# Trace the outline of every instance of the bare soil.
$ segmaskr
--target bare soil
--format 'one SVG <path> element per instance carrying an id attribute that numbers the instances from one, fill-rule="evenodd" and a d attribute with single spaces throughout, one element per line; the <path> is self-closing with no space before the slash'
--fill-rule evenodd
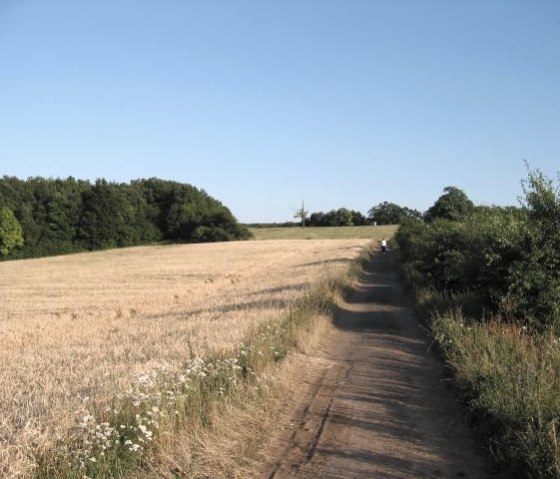
<path id="1" fill-rule="evenodd" d="M 293 388 L 295 397 L 285 399 L 291 411 L 280 423 L 271 446 L 271 458 L 262 476 L 271 479 L 292 478 L 450 478 L 461 477 L 480 478 L 495 477 L 464 422 L 464 409 L 448 382 L 442 364 L 430 351 L 426 336 L 401 290 L 390 253 L 374 257 L 350 299 L 340 304 L 335 328 L 318 357 L 310 357 L 306 366 L 299 374 L 300 387 Z"/>

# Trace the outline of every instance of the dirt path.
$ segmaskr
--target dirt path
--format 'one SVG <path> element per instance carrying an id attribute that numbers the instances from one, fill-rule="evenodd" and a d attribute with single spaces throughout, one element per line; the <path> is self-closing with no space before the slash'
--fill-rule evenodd
<path id="1" fill-rule="evenodd" d="M 452 392 L 445 384 L 443 367 L 427 351 L 428 345 L 415 317 L 407 307 L 389 254 L 376 256 L 363 276 L 357 290 L 348 303 L 341 304 L 335 331 L 332 335 L 320 358 L 310 359 L 309 371 L 301 379 L 309 384 L 295 414 L 288 419 L 294 426 L 292 430 L 287 429 L 275 443 L 276 459 L 264 475 L 270 479 L 296 478 L 445 478 L 464 477 L 479 478 L 494 477 L 487 470 L 485 463 L 462 420 L 461 408 Z"/>

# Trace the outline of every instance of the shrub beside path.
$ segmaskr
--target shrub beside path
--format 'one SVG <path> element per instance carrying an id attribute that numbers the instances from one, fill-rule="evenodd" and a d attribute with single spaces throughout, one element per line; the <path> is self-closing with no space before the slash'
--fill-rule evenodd
<path id="1" fill-rule="evenodd" d="M 275 452 L 262 477 L 277 479 L 290 477 L 307 478 L 442 478 L 465 477 L 481 479 L 495 477 L 464 421 L 464 410 L 452 389 L 448 386 L 443 365 L 428 352 L 429 344 L 400 287 L 391 254 L 375 256 L 362 276 L 356 289 L 347 301 L 340 303 L 334 330 L 318 357 L 309 358 L 309 370 L 299 378 L 309 384 L 302 388 L 304 393 L 288 400 L 293 402 L 291 416 L 284 418 L 270 450 Z"/>

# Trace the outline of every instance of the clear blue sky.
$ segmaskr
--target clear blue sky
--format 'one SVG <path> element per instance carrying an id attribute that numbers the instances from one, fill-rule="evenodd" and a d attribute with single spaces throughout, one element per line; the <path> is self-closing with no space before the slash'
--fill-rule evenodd
<path id="1" fill-rule="evenodd" d="M 0 0 L 0 175 L 99 178 L 122 182 L 152 176 L 194 184 L 226 204 L 242 222 L 290 220 L 303 198 L 309 211 L 347 207 L 365 212 L 382 200 L 422 210 L 427 209 L 449 184 L 463 189 L 476 204 L 516 204 L 526 172 L 523 158 L 553 178 L 560 169 L 560 2 L 556 0 L 383 1 L 367 0 L 175 0 Z"/>

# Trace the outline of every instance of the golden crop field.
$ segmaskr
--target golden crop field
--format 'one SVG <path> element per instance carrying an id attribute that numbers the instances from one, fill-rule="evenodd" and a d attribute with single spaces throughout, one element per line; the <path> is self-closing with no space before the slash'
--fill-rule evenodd
<path id="1" fill-rule="evenodd" d="M 367 243 L 366 239 L 323 240 L 254 241 L 226 243 L 141 247 L 48 258 L 0 263 L 0 325 L 2 332 L 2 347 L 0 351 L 0 471 L 3 477 L 19 477 L 32 470 L 29 450 L 46 446 L 75 426 L 77 416 L 87 403 L 98 408 L 110 404 L 111 399 L 130 385 L 131 378 L 161 364 L 174 365 L 209 352 L 233 347 L 257 324 L 282 314 L 294 299 L 323 277 L 345 268 Z"/>

